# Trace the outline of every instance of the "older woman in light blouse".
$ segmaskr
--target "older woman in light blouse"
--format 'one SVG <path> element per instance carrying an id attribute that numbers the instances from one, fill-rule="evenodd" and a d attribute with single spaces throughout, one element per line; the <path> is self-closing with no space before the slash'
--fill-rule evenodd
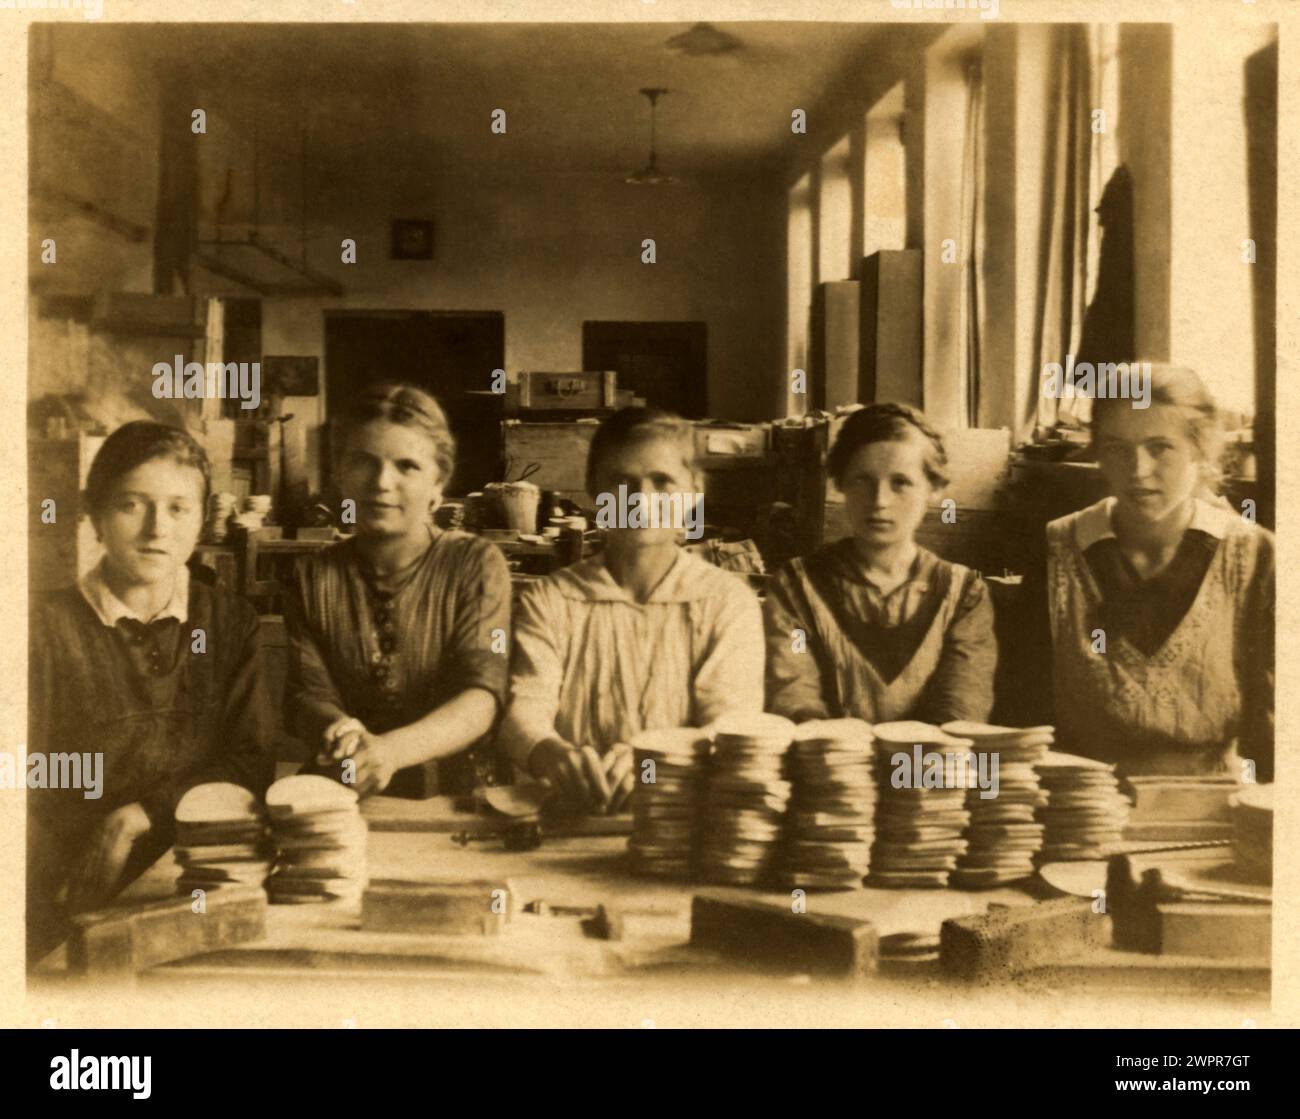
<path id="1" fill-rule="evenodd" d="M 605 552 L 541 579 L 520 597 L 515 619 L 510 701 L 501 731 L 501 743 L 517 766 L 552 785 L 570 806 L 591 811 L 615 811 L 626 803 L 636 782 L 630 752 L 614 749 L 642 730 L 707 725 L 725 713 L 762 711 L 764 659 L 762 621 L 758 599 L 743 580 L 682 551 L 674 526 L 616 527 L 609 529 Z M 630 407 L 605 420 L 593 439 L 587 465 L 587 489 L 599 501 L 617 493 L 648 495 L 694 493 L 693 430 L 683 419 L 657 410 Z"/>

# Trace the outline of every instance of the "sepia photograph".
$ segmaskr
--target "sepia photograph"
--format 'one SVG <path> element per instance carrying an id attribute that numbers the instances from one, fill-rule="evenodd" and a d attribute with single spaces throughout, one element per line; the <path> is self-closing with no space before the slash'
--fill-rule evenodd
<path id="1" fill-rule="evenodd" d="M 1295 204 L 1279 154 L 1295 147 L 1295 70 L 1283 4 L 897 0 L 800 6 L 636 2 L 495 7 L 367 3 L 265 6 L 0 2 L 11 89 L 10 434 L 0 466 L 25 526 L 6 551 L 5 739 L 0 751 L 11 939 L 0 1022 L 24 1028 L 1151 1028 L 1291 1026 L 1295 883 L 1274 835 L 1275 778 L 1298 759 L 1277 694 L 1294 610 L 1276 586 L 1286 515 L 1278 454 L 1296 420 L 1277 400 L 1279 349 L 1295 345 L 1295 290 L 1279 302 L 1279 212 Z M 51 1088 L 151 1088 L 74 1050 L 41 1073 Z M 1152 1069 L 1115 1041 L 1097 1076 L 1199 1076 L 1188 1067 Z M 1251 1068 L 1212 1069 L 1213 1091 L 1249 1090 Z"/>

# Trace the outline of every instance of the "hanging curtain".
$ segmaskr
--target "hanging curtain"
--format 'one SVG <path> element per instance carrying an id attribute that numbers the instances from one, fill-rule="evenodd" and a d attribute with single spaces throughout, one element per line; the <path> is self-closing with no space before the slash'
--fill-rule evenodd
<path id="1" fill-rule="evenodd" d="M 1132 249 L 1132 205 L 1131 182 L 1126 171 L 1118 166 L 1117 120 L 1119 111 L 1117 29 L 1114 25 L 1094 25 L 1087 28 L 1089 76 L 1088 226 L 1086 232 L 1086 261 L 1083 276 L 1090 293 L 1077 343 L 1072 350 L 1076 364 L 1134 360 L 1135 315 Z M 1084 397 L 1055 400 L 1057 427 L 1087 428 L 1091 418 L 1092 401 Z"/>
<path id="2" fill-rule="evenodd" d="M 1128 171 L 1119 166 L 1116 122 L 1118 118 L 1118 28 L 1114 25 L 1091 25 L 1087 28 L 1090 69 L 1090 105 L 1102 109 L 1101 128 L 1090 127 L 1089 196 L 1092 216 L 1088 228 L 1086 280 L 1091 290 L 1075 357 L 1076 363 L 1122 362 L 1135 360 L 1135 314 L 1133 257 L 1132 192 Z M 1059 401 L 1057 422 L 1082 428 L 1090 423 L 1092 401 L 1083 397 Z"/>
<path id="3" fill-rule="evenodd" d="M 1091 212 L 1097 201 L 1093 197 L 1091 173 L 1093 134 L 1092 98 L 1089 30 L 1079 25 L 1058 25 L 1052 29 L 1052 64 L 1048 72 L 1058 75 L 1053 99 L 1044 118 L 1046 140 L 1039 224 L 1040 285 L 1034 322 L 1033 387 L 1017 438 L 1044 433 L 1057 426 L 1062 402 L 1042 394 L 1043 370 L 1048 363 L 1065 363 L 1067 355 L 1077 353 L 1088 294 L 1088 264 Z M 1108 129 L 1118 122 L 1109 120 Z"/>
<path id="4" fill-rule="evenodd" d="M 979 418 L 981 351 L 980 325 L 983 299 L 980 278 L 984 257 L 984 200 L 986 185 L 984 149 L 984 90 L 980 60 L 969 61 L 966 70 L 966 104 L 961 209 L 963 261 L 962 326 L 962 370 L 966 426 L 978 426 Z"/>

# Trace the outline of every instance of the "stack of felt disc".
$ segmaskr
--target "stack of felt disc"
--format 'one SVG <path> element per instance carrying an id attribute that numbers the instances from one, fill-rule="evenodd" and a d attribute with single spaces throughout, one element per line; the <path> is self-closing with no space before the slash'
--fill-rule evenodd
<path id="1" fill-rule="evenodd" d="M 277 862 L 266 887 L 271 901 L 286 903 L 338 902 L 359 903 L 366 880 L 366 826 L 359 810 L 356 791 L 320 775 L 296 775 L 280 779 L 269 788 L 266 798 Z"/>
<path id="2" fill-rule="evenodd" d="M 785 777 L 784 758 L 795 731 L 794 724 L 780 716 L 762 714 L 721 719 L 714 727 L 713 753 L 710 758 L 706 794 L 697 818 L 700 837 L 699 870 L 704 879 L 711 882 L 736 885 L 751 885 L 770 876 L 779 847 L 791 786 Z"/>
<path id="3" fill-rule="evenodd" d="M 634 754 L 636 783 L 632 797 L 633 827 L 629 847 L 633 872 L 657 877 L 688 878 L 692 872 L 695 813 L 705 780 L 709 741 L 705 732 L 690 727 L 642 732 L 629 743 Z"/>
<path id="4" fill-rule="evenodd" d="M 1100 859 L 1108 857 L 1121 839 L 1129 807 L 1119 788 L 1113 765 L 1085 757 L 1051 751 L 1036 765 L 1041 785 L 1048 795 L 1047 805 L 1039 811 L 1039 819 L 1045 826 L 1042 849 L 1038 858 L 1040 864 L 1077 859 Z"/>
<path id="5" fill-rule="evenodd" d="M 964 773 L 957 760 L 969 757 L 973 741 L 949 735 L 937 726 L 914 721 L 875 724 L 878 801 L 875 822 L 876 836 L 870 859 L 869 886 L 908 888 L 944 887 L 968 845 L 963 833 L 971 820 L 966 807 L 967 784 L 953 780 L 955 775 Z"/>
<path id="6" fill-rule="evenodd" d="M 271 870 L 270 849 L 265 820 L 259 800 L 251 791 L 232 783 L 209 783 L 196 786 L 183 795 L 177 805 L 175 858 L 182 868 L 177 884 L 179 893 L 189 893 L 195 889 L 210 889 L 229 884 L 262 886 Z"/>
<path id="7" fill-rule="evenodd" d="M 890 934 L 880 937 L 878 947 L 881 970 L 896 972 L 905 969 L 931 969 L 940 961 L 940 938 L 937 930 L 929 932 L 906 932 Z"/>
<path id="8" fill-rule="evenodd" d="M 950 884 L 961 887 L 991 887 L 1029 877 L 1034 873 L 1034 860 L 1042 846 L 1044 827 L 1035 814 L 1047 804 L 1047 795 L 1041 787 L 1035 766 L 1046 756 L 1054 739 L 1054 728 L 1046 726 L 1019 729 L 958 720 L 943 725 L 944 732 L 973 740 L 977 775 L 993 784 L 992 758 L 997 760 L 996 785 L 988 788 L 972 787 L 967 790 L 967 807 L 972 819 L 966 830 L 967 848 L 952 876 Z"/>
<path id="9" fill-rule="evenodd" d="M 779 876 L 790 887 L 821 889 L 845 889 L 859 886 L 868 868 L 874 833 L 875 800 L 876 796 L 871 727 L 858 719 L 815 720 L 797 726 L 789 761 L 792 790 Z"/>

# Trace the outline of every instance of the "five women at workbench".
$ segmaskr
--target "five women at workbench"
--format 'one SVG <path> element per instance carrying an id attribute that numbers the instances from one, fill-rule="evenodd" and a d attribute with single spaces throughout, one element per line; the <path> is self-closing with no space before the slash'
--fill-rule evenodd
<path id="1" fill-rule="evenodd" d="M 988 720 L 994 708 L 994 610 L 988 587 L 975 571 L 939 558 L 915 540 L 951 471 L 940 435 L 911 407 L 878 403 L 849 416 L 830 451 L 828 468 L 843 497 L 851 535 L 786 564 L 771 580 L 763 605 L 744 580 L 683 550 L 673 527 L 608 529 L 604 551 L 530 584 L 511 613 L 511 579 L 501 552 L 478 536 L 434 528 L 431 518 L 454 467 L 455 444 L 440 406 L 420 389 L 397 385 L 366 392 L 338 422 L 333 457 L 342 494 L 356 501 L 356 533 L 299 563 L 285 606 L 290 658 L 285 700 L 290 728 L 308 744 L 314 770 L 336 774 L 347 757 L 359 791 L 419 794 L 429 765 L 437 763 L 442 791 L 463 791 L 487 779 L 500 756 L 586 810 L 618 810 L 635 782 L 625 743 L 640 730 L 710 723 L 730 712 L 772 711 L 794 718 Z M 1236 754 L 1272 776 L 1273 537 L 1212 493 L 1220 424 L 1210 396 L 1190 369 L 1154 368 L 1151 407 L 1096 401 L 1092 440 L 1110 497 L 1047 526 L 1047 563 L 1022 588 L 1035 605 L 1016 645 L 1031 651 L 1019 687 L 1058 728 L 1059 748 L 1112 761 L 1129 773 L 1234 772 Z M 210 481 L 206 455 L 187 433 L 143 421 L 115 431 L 94 460 L 85 496 L 105 557 L 78 585 L 37 601 L 31 631 L 30 750 L 96 750 L 104 755 L 103 797 L 92 801 L 66 790 L 38 790 L 29 803 L 29 910 L 37 925 L 66 908 L 90 908 L 167 848 L 176 799 L 196 782 L 227 778 L 262 792 L 274 770 L 262 729 L 253 608 L 190 574 Z M 591 445 L 586 479 L 591 493 L 696 493 L 692 425 L 654 409 L 627 409 L 602 422 Z"/>

